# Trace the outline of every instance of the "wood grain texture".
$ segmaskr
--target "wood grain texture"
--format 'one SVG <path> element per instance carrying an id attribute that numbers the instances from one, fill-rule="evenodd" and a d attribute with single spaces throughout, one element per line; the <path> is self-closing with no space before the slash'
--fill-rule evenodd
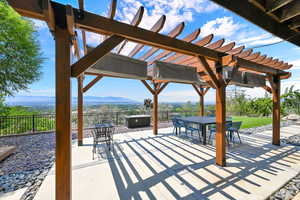
<path id="1" fill-rule="evenodd" d="M 133 26 L 138 26 L 140 23 L 143 17 L 144 9 L 144 8 L 142 5 L 138 10 L 134 17 L 133 18 L 130 24 Z M 120 53 L 127 43 L 129 41 L 125 40 L 121 45 L 119 49 L 117 50 L 117 54 L 121 54 Z"/>
<path id="2" fill-rule="evenodd" d="M 98 75 L 84 87 L 82 91 L 83 91 L 83 93 L 87 92 L 90 88 L 96 84 L 97 82 L 103 78 L 103 76 L 99 75 Z"/>
<path id="3" fill-rule="evenodd" d="M 77 78 L 78 91 L 77 104 L 77 120 L 78 120 L 77 124 L 78 142 L 78 146 L 82 146 L 83 144 L 83 75 L 82 75 Z"/>
<path id="4" fill-rule="evenodd" d="M 273 145 L 280 145 L 280 79 L 278 76 L 274 76 L 273 78 L 272 91 L 273 110 L 272 112 L 273 130 L 273 134 L 272 141 Z"/>
<path id="5" fill-rule="evenodd" d="M 71 74 L 70 59 L 71 43 L 70 45 L 71 38 L 67 30 L 63 30 L 57 27 L 56 26 L 55 37 L 56 63 L 55 71 L 56 77 L 56 134 L 56 161 L 55 165 L 56 169 L 56 185 L 56 200 L 72 200 L 72 183 L 71 179 L 72 175 L 71 164 L 71 120 Z"/>
<path id="6" fill-rule="evenodd" d="M 226 166 L 226 144 L 225 140 L 226 134 L 225 130 L 226 120 L 226 87 L 224 84 L 220 84 L 216 89 L 216 133 L 215 137 L 216 143 L 216 164 L 220 166 Z M 222 76 L 222 72 L 221 70 L 217 70 L 216 76 L 218 80 L 223 79 Z"/>

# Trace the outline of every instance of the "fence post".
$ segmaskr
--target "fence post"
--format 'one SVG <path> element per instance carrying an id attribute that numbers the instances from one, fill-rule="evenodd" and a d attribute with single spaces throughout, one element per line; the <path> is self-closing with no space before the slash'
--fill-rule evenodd
<path id="1" fill-rule="evenodd" d="M 32 131 L 34 134 L 35 130 L 35 115 L 33 113 L 32 118 Z"/>
<path id="2" fill-rule="evenodd" d="M 169 111 L 168 110 L 166 111 L 167 115 L 167 120 L 169 123 Z"/>
<path id="3" fill-rule="evenodd" d="M 116 112 L 116 125 L 119 125 L 119 112 Z"/>

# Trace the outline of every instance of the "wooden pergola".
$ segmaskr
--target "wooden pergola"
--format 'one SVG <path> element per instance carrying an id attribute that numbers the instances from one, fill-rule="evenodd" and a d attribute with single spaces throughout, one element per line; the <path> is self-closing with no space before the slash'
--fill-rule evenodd
<path id="1" fill-rule="evenodd" d="M 224 39 L 211 43 L 214 35 L 209 35 L 196 41 L 201 29 L 198 29 L 182 39 L 176 39 L 185 27 L 182 22 L 166 35 L 159 33 L 163 26 L 166 19 L 163 15 L 149 31 L 138 27 L 143 15 L 144 7 L 140 8 L 130 24 L 123 23 L 113 19 L 116 11 L 116 0 L 112 1 L 108 17 L 104 17 L 84 10 L 83 0 L 79 0 L 79 9 L 47 0 L 8 0 L 9 4 L 19 13 L 24 16 L 46 21 L 55 39 L 56 63 L 56 184 L 56 199 L 66 200 L 71 199 L 72 172 L 71 157 L 71 78 L 78 78 L 78 111 L 79 115 L 78 128 L 78 142 L 82 143 L 83 122 L 82 115 L 83 94 L 104 76 L 120 77 L 108 74 L 88 72 L 92 68 L 116 47 L 121 46 L 116 52 L 118 55 L 128 40 L 137 43 L 134 49 L 127 55 L 131 59 L 145 61 L 150 65 L 162 61 L 166 64 L 193 68 L 197 74 L 209 86 L 200 86 L 196 84 L 192 84 L 200 96 L 201 108 L 200 114 L 203 115 L 203 97 L 209 88 L 214 88 L 216 92 L 216 164 L 222 166 L 226 166 L 225 138 L 226 98 L 226 88 L 228 84 L 239 84 L 247 86 L 252 84 L 261 86 L 273 95 L 273 145 L 280 145 L 280 80 L 289 78 L 291 74 L 283 70 L 290 69 L 292 65 L 256 52 L 251 49 L 244 50 L 244 46 L 236 47 L 234 42 L 224 45 Z M 155 135 L 157 131 L 157 110 L 158 94 L 172 81 L 150 77 L 141 80 L 153 95 L 154 100 L 153 119 L 153 128 Z M 105 40 L 89 52 L 86 46 L 86 38 L 85 31 L 105 35 Z M 83 46 L 85 55 L 81 57 L 77 36 L 75 29 L 82 30 Z M 83 78 L 85 74 L 97 76 L 83 88 Z M 136 56 L 145 45 L 152 47 L 140 57 Z M 271 88 L 264 84 L 255 83 L 256 79 L 269 80 Z M 78 59 L 75 63 L 71 63 L 72 47 Z M 228 71 L 229 75 L 224 78 Z"/>
<path id="2" fill-rule="evenodd" d="M 300 1 L 296 0 L 211 0 L 214 2 L 232 11 L 276 36 L 282 39 L 290 42 L 300 47 Z"/>

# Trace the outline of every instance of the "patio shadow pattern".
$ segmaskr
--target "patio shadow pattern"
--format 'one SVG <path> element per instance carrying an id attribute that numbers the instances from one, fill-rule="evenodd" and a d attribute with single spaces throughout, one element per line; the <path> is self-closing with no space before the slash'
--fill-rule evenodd
<path id="1" fill-rule="evenodd" d="M 197 137 L 175 136 L 170 128 L 160 129 L 157 136 L 152 135 L 150 130 L 119 134 L 115 135 L 115 141 L 111 152 L 103 145 L 98 146 L 98 160 L 93 161 L 91 151 L 92 140 L 87 138 L 84 146 L 79 147 L 74 143 L 72 150 L 73 156 L 72 170 L 73 176 L 73 199 L 192 199 L 265 199 L 279 188 L 287 181 L 300 172 L 300 158 L 299 147 L 289 145 L 275 146 L 270 143 L 271 131 L 257 134 L 247 135 L 242 134 L 243 144 L 236 144 L 228 147 L 227 167 L 216 166 L 214 161 L 215 151 L 214 145 L 200 145 Z M 54 171 L 51 171 L 34 199 L 53 199 L 54 181 Z M 283 136 L 289 136 L 296 133 L 300 126 L 293 125 L 282 129 Z"/>

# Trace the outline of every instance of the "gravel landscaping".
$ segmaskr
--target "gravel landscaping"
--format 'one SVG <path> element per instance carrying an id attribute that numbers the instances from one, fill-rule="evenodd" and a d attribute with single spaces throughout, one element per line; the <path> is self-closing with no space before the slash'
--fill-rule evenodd
<path id="1" fill-rule="evenodd" d="M 16 152 L 1 162 L 0 163 L 0 193 L 5 193 L 17 190 L 25 187 L 29 187 L 21 198 L 23 200 L 31 200 L 34 196 L 53 164 L 55 159 L 55 136 L 53 132 L 51 133 L 42 133 L 27 135 L 8 137 L 0 137 L 0 146 L 8 146 L 12 145 L 17 147 Z M 282 189 L 272 196 L 270 199 L 290 199 L 284 197 L 294 196 L 300 189 L 300 176 L 296 177 Z M 247 134 L 256 133 L 272 129 L 272 125 L 268 125 L 260 127 L 241 130 L 241 134 Z M 135 129 L 129 129 L 125 127 L 119 127 L 117 132 L 121 133 L 124 132 L 151 129 L 151 127 Z M 291 137 L 291 141 L 295 142 L 296 140 L 300 145 L 300 134 L 294 137 Z M 159 127 L 161 128 L 170 127 L 171 123 L 161 123 Z M 286 126 L 295 123 L 293 122 L 282 122 L 282 126 Z M 85 137 L 90 137 L 90 131 L 85 131 Z M 283 142 L 289 143 L 288 139 L 284 139 Z M 73 140 L 77 135 L 73 132 Z"/>

